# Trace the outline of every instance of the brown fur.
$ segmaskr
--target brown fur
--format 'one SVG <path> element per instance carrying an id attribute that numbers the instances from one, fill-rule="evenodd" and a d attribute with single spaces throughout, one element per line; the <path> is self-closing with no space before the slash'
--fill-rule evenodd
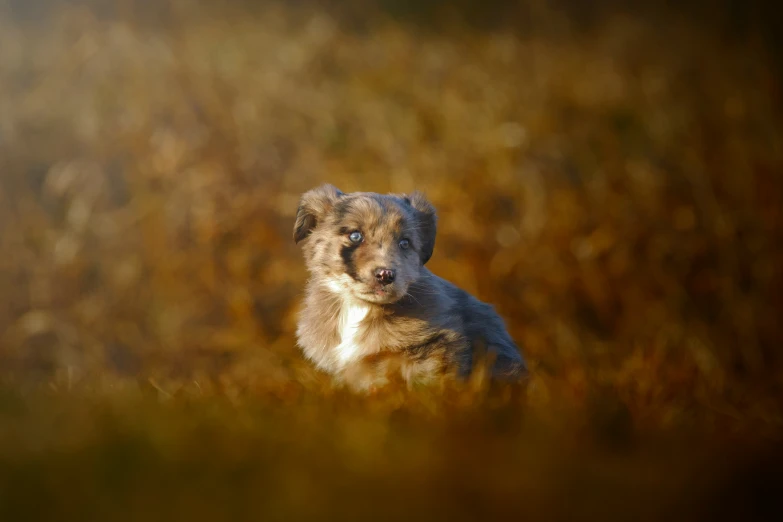
<path id="1" fill-rule="evenodd" d="M 304 242 L 304 254 L 310 275 L 297 332 L 298 341 L 306 356 L 321 368 L 356 389 L 372 389 L 400 379 L 406 383 L 429 382 L 442 375 L 465 375 L 470 371 L 476 346 L 485 346 L 495 359 L 494 375 L 514 378 L 525 371 L 525 363 L 494 309 L 432 273 L 424 266 L 433 253 L 436 233 L 436 215 L 434 207 L 418 192 L 408 195 L 384 195 L 373 193 L 343 193 L 331 185 L 324 185 L 303 195 L 297 213 L 293 236 L 296 242 Z M 375 277 L 379 270 L 394 271 L 394 282 L 383 284 Z M 352 232 L 361 233 L 361 241 L 355 242 L 350 239 Z"/>

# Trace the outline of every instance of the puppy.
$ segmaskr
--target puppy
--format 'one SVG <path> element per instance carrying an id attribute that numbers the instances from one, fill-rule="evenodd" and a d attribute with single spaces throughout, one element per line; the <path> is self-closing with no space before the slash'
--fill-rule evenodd
<path id="1" fill-rule="evenodd" d="M 433 254 L 436 235 L 436 211 L 419 191 L 409 195 L 385 195 L 364 192 L 343 193 L 333 186 L 325 185 L 304 194 L 298 207 L 293 235 L 296 243 L 302 243 L 307 267 L 310 274 L 297 331 L 298 343 L 306 356 L 320 368 L 356 390 L 376 389 L 395 381 L 411 384 L 432 382 L 443 376 L 466 376 L 471 370 L 477 349 L 486 349 L 494 363 L 492 369 L 495 376 L 514 378 L 527 371 L 524 361 L 495 310 L 445 280 L 434 275 L 424 266 Z"/>

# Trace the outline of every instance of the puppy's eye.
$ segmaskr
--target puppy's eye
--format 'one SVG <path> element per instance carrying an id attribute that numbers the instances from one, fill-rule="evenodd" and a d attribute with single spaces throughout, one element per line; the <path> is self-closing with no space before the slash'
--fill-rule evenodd
<path id="1" fill-rule="evenodd" d="M 354 243 L 359 243 L 363 240 L 363 236 L 361 232 L 357 231 L 355 231 L 349 234 L 349 240 Z"/>
<path id="2" fill-rule="evenodd" d="M 408 239 L 401 239 L 399 242 L 399 244 L 400 248 L 404 249 L 408 249 L 410 247 L 410 243 Z"/>

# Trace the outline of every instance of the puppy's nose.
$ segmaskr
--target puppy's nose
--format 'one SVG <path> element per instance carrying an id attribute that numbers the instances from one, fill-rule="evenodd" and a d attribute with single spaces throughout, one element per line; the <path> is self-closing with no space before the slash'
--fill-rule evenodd
<path id="1" fill-rule="evenodd" d="M 377 281 L 383 285 L 387 285 L 392 283 L 395 278 L 395 274 L 394 270 L 389 269 L 385 268 L 379 268 L 375 270 L 375 276 Z"/>

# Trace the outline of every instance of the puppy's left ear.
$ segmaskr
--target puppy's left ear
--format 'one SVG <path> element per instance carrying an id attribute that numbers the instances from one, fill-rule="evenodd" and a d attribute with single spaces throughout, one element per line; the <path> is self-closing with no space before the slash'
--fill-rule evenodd
<path id="1" fill-rule="evenodd" d="M 297 212 L 293 235 L 294 241 L 298 243 L 306 238 L 312 231 L 325 217 L 337 201 L 343 194 L 339 189 L 329 184 L 325 184 L 304 194 L 300 200 Z"/>
<path id="2" fill-rule="evenodd" d="M 434 249 L 436 235 L 437 221 L 437 215 L 434 207 L 426 198 L 423 193 L 417 191 L 405 197 L 405 200 L 412 206 L 415 211 L 421 244 L 420 255 L 422 264 L 426 264 L 431 257 Z"/>

